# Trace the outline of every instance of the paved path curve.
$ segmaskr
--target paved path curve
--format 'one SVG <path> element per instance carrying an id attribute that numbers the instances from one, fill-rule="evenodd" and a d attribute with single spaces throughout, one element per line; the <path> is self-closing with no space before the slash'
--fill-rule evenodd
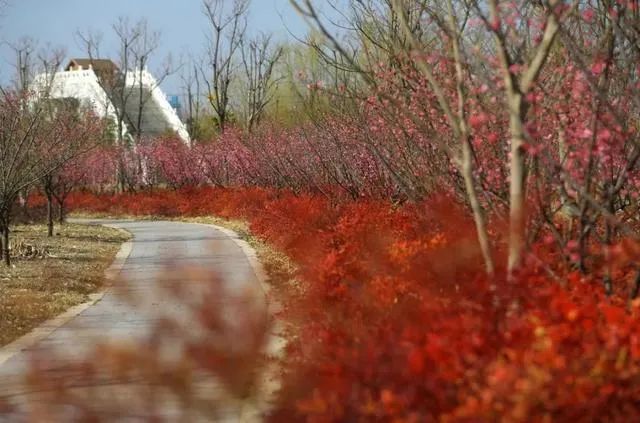
<path id="1" fill-rule="evenodd" d="M 261 282 L 242 247 L 227 232 L 205 225 L 171 222 L 145 221 L 91 221 L 128 231 L 133 235 L 130 254 L 123 266 L 121 275 L 126 284 L 124 289 L 128 294 L 135 295 L 143 301 L 134 305 L 114 289 L 109 289 L 101 299 L 33 346 L 12 356 L 0 366 L 0 395 L 10 389 L 8 382 L 19 377 L 25 371 L 31 352 L 46 348 L 52 348 L 64 352 L 65 359 L 80 353 L 97 342 L 107 340 L 134 341 L 145 336 L 154 325 L 160 314 L 173 313 L 179 316 L 183 311 L 184 304 L 173 304 L 160 294 L 159 283 L 173 269 L 185 267 L 202 269 L 209 273 L 219 275 L 229 292 L 240 292 L 251 290 L 264 299 Z M 196 296 L 200 285 L 187 277 L 182 283 L 187 290 L 191 289 Z M 224 304 L 224 297 L 219 301 Z"/>

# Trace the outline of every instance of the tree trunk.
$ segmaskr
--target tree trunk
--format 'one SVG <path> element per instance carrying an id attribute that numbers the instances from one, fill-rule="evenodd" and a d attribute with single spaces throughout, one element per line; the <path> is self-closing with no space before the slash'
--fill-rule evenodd
<path id="1" fill-rule="evenodd" d="M 46 189 L 47 207 L 47 221 L 48 237 L 53 237 L 54 230 L 53 201 L 53 197 L 50 191 Z"/>
<path id="2" fill-rule="evenodd" d="M 469 202 L 472 210 L 476 227 L 477 236 L 483 257 L 487 275 L 493 276 L 495 270 L 491 250 L 485 218 L 483 210 L 478 199 L 473 178 L 471 148 L 469 145 L 469 139 L 463 145 L 463 160 L 461 169 Z"/>
<path id="3" fill-rule="evenodd" d="M 510 208 L 508 258 L 508 272 L 510 276 L 522 265 L 523 255 L 525 247 L 525 157 L 524 146 L 525 142 L 524 127 L 525 105 L 521 94 L 515 94 L 509 99 L 510 117 L 511 147 L 510 172 Z"/>
<path id="4" fill-rule="evenodd" d="M 456 16 L 452 0 L 448 0 L 447 4 L 449 16 L 450 31 L 452 35 L 452 50 L 455 62 L 456 76 L 456 88 L 458 100 L 457 110 L 459 119 L 458 131 L 460 136 L 462 153 L 460 169 L 464 180 L 466 193 L 472 209 L 476 228 L 477 236 L 485 264 L 487 275 L 493 276 L 495 270 L 493 261 L 484 212 L 477 195 L 473 174 L 473 162 L 471 141 L 467 125 L 465 105 L 466 101 L 465 79 L 462 58 L 460 48 L 459 30 Z"/>
<path id="5" fill-rule="evenodd" d="M 1 262 L 4 258 L 4 250 L 3 245 L 4 247 L 3 240 L 4 230 L 4 226 L 0 226 L 0 260 Z"/>
<path id="6" fill-rule="evenodd" d="M 119 194 L 125 192 L 125 164 L 124 157 L 125 151 L 127 147 L 125 144 L 125 138 L 123 134 L 124 128 L 124 116 L 120 115 L 118 117 L 118 138 L 117 142 L 120 149 L 118 159 L 116 173 L 116 193 Z"/>
<path id="7" fill-rule="evenodd" d="M 636 269 L 636 274 L 630 295 L 630 300 L 635 300 L 640 292 L 640 269 Z"/>
<path id="8" fill-rule="evenodd" d="M 124 160 L 121 158 L 119 158 L 117 168 L 117 174 L 116 176 L 117 180 L 116 185 L 116 194 L 120 194 L 125 192 L 125 181 Z"/>
<path id="9" fill-rule="evenodd" d="M 4 225 L 6 226 L 3 228 L 2 239 L 2 248 L 4 252 L 4 261 L 6 266 L 9 267 L 11 266 L 10 248 L 9 241 L 9 236 L 10 230 L 8 225 Z"/>
<path id="10" fill-rule="evenodd" d="M 604 255 L 605 260 L 604 267 L 604 272 L 603 283 L 606 295 L 610 297 L 613 293 L 612 280 L 612 262 L 611 264 L 612 257 L 611 250 L 613 247 L 612 242 L 612 238 L 614 234 L 614 229 L 612 224 L 607 218 L 605 225 L 605 232 Z M 612 183 L 606 183 L 607 202 L 607 211 L 612 215 L 615 213 L 614 196 Z"/>
<path id="11" fill-rule="evenodd" d="M 58 203 L 59 206 L 58 211 L 58 220 L 60 225 L 64 224 L 65 222 L 65 217 L 66 213 L 65 209 L 64 202 L 59 200 Z"/>

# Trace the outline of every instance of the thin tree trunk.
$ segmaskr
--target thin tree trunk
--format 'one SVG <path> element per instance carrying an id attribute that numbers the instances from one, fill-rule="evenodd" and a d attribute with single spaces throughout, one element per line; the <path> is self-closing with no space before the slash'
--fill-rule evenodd
<path id="1" fill-rule="evenodd" d="M 116 192 L 117 194 L 124 193 L 125 189 L 125 170 L 124 155 L 127 148 L 123 134 L 124 126 L 124 116 L 120 115 L 118 118 L 118 145 L 121 150 L 118 158 L 117 169 L 117 175 Z M 124 108 L 127 104 L 123 104 L 122 107 Z"/>
<path id="2" fill-rule="evenodd" d="M 473 166 L 472 147 L 466 120 L 466 112 L 465 107 L 466 99 L 464 72 L 462 54 L 460 50 L 460 35 L 456 15 L 454 9 L 453 2 L 450 0 L 447 2 L 449 17 L 449 22 L 452 40 L 452 47 L 455 64 L 457 82 L 456 87 L 458 100 L 457 111 L 459 119 L 458 130 L 461 143 L 462 156 L 461 161 L 461 172 L 464 180 L 466 193 L 472 209 L 476 228 L 477 236 L 485 264 L 486 271 L 489 276 L 493 276 L 495 269 L 486 224 L 485 214 L 478 198 L 473 175 Z"/>
<path id="3" fill-rule="evenodd" d="M 463 153 L 462 172 L 467 194 L 473 213 L 476 229 L 478 239 L 485 264 L 486 271 L 489 276 L 493 275 L 495 270 L 491 250 L 485 219 L 484 212 L 478 198 L 473 178 L 472 165 L 472 160 L 470 148 L 467 141 L 466 145 L 463 145 Z"/>
<path id="4" fill-rule="evenodd" d="M 525 224 L 526 220 L 525 211 L 525 154 L 524 149 L 525 139 L 523 122 L 526 111 L 523 102 L 522 94 L 510 95 L 509 101 L 510 117 L 511 147 L 510 174 L 510 202 L 508 260 L 508 271 L 510 275 L 522 265 L 523 255 L 525 247 Z"/>
<path id="5" fill-rule="evenodd" d="M 50 191 L 51 190 L 46 190 L 47 206 L 47 221 L 48 237 L 53 237 L 54 230 L 53 201 L 53 197 Z"/>
<path id="6" fill-rule="evenodd" d="M 631 300 L 635 300 L 640 292 L 640 269 L 635 270 L 637 271 L 636 275 L 632 289 L 630 294 L 630 298 Z"/>
<path id="7" fill-rule="evenodd" d="M 2 241 L 2 248 L 4 252 L 4 261 L 6 266 L 9 267 L 11 266 L 10 247 L 9 240 L 10 230 L 8 224 L 3 228 Z"/>
<path id="8" fill-rule="evenodd" d="M 612 242 L 613 232 L 614 230 L 611 222 L 607 219 L 606 221 L 605 236 L 604 255 L 605 261 L 604 265 L 605 269 L 603 280 L 604 289 L 607 296 L 611 296 L 613 293 L 611 267 L 612 269 L 611 256 Z M 612 216 L 615 212 L 614 209 L 614 197 L 612 184 L 607 183 L 606 191 L 607 191 L 607 210 Z"/>
<path id="9" fill-rule="evenodd" d="M 64 224 L 65 222 L 65 217 L 66 213 L 64 203 L 64 201 L 58 201 L 58 206 L 59 204 L 58 211 L 58 220 L 60 225 Z"/>
<path id="10" fill-rule="evenodd" d="M 525 64 L 526 70 L 519 78 L 511 71 L 511 67 L 515 62 L 510 53 L 506 43 L 506 39 L 499 27 L 493 30 L 497 54 L 501 62 L 509 113 L 511 141 L 510 176 L 510 200 L 508 259 L 508 274 L 511 279 L 516 270 L 522 266 L 526 240 L 526 220 L 525 197 L 526 193 L 525 139 L 525 127 L 528 104 L 526 99 L 539 76 L 541 70 L 546 62 L 559 30 L 559 20 L 554 9 L 559 1 L 551 0 L 546 15 L 546 25 L 540 42 L 536 48 L 533 57 Z M 489 21 L 500 23 L 501 17 L 497 0 L 489 0 L 488 6 L 490 13 Z M 563 13 L 567 15 L 574 9 L 572 8 Z"/>
<path id="11" fill-rule="evenodd" d="M 124 161 L 122 158 L 118 158 L 117 173 L 116 194 L 121 194 L 125 192 L 125 180 Z"/>

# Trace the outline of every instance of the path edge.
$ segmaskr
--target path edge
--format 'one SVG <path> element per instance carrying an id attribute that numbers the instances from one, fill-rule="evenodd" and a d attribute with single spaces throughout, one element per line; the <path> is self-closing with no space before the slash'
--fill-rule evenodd
<path id="1" fill-rule="evenodd" d="M 133 248 L 133 243 L 131 239 L 122 244 L 112 263 L 105 271 L 105 283 L 99 290 L 89 295 L 89 300 L 85 302 L 72 307 L 64 312 L 42 323 L 23 336 L 0 348 L 0 366 L 5 363 L 17 354 L 33 346 L 98 302 L 105 296 L 120 273 Z M 103 226 L 119 230 L 131 235 L 128 231 L 106 224 L 101 226 Z"/>
<path id="2" fill-rule="evenodd" d="M 203 223 L 197 223 L 197 224 L 210 227 L 224 234 L 229 238 L 240 248 L 247 259 L 261 287 L 267 295 L 270 292 L 271 288 L 268 282 L 268 275 L 262 263 L 259 259 L 256 250 L 235 231 L 225 227 L 213 224 Z M 184 222 L 188 224 L 192 222 Z"/>
<path id="3" fill-rule="evenodd" d="M 277 315 L 283 307 L 278 300 L 269 295 L 272 290 L 269 281 L 269 276 L 259 258 L 256 250 L 234 230 L 219 225 L 208 223 L 196 223 L 196 224 L 210 227 L 222 233 L 235 243 L 241 250 L 247 259 L 265 296 L 266 310 L 271 320 L 272 318 L 269 340 L 265 346 L 263 351 L 266 356 L 272 357 L 277 360 L 266 367 L 262 375 L 255 398 L 242 406 L 240 421 L 245 422 L 261 421 L 261 415 L 268 413 L 272 408 L 277 399 L 277 395 L 281 387 L 281 363 L 277 361 L 284 357 L 286 345 L 286 340 L 282 334 L 282 324 Z"/>

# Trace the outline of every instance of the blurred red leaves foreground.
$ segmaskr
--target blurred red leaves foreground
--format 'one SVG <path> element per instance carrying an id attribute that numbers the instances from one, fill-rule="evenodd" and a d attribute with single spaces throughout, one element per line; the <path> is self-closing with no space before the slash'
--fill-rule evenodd
<path id="1" fill-rule="evenodd" d="M 213 215 L 249 221 L 251 232 L 290 257 L 296 263 L 300 287 L 281 299 L 285 306 L 281 316 L 289 325 L 282 391 L 268 417 L 273 421 L 385 421 L 408 422 L 431 421 L 637 421 L 640 409 L 640 302 L 627 300 L 631 282 L 616 284 L 614 296 L 606 297 L 599 281 L 573 272 L 558 273 L 542 264 L 560 262 L 549 243 L 534 244 L 528 265 L 513 281 L 499 276 L 487 280 L 472 223 L 452 202 L 443 197 L 398 207 L 382 202 L 364 200 L 334 204 L 323 197 L 254 188 L 238 189 L 199 188 L 185 190 L 102 196 L 79 192 L 72 195 L 69 206 L 76 211 L 116 215 L 193 216 Z M 627 265 L 636 259 L 636 246 L 628 243 L 614 247 L 616 279 L 625 281 Z"/>
<path id="2" fill-rule="evenodd" d="M 30 351 L 30 362 L 25 383 L 10 385 L 11 380 L 3 380 L 0 387 L 3 406 L 0 410 L 0 420 L 44 422 L 89 421 L 183 421 L 234 420 L 251 421 L 269 395 L 265 390 L 264 347 L 267 343 L 269 324 L 263 295 L 249 289 L 231 289 L 209 271 L 191 266 L 169 266 L 153 284 L 158 290 L 151 292 L 131 292 L 124 281 L 113 288 L 122 300 L 136 308 L 143 323 L 147 310 L 154 319 L 152 327 L 138 335 L 127 330 L 129 336 L 124 339 L 106 335 L 101 338 L 83 336 L 83 332 L 92 333 L 90 327 L 68 327 L 71 345 L 46 345 Z M 161 303 L 160 312 L 144 309 Z"/>

